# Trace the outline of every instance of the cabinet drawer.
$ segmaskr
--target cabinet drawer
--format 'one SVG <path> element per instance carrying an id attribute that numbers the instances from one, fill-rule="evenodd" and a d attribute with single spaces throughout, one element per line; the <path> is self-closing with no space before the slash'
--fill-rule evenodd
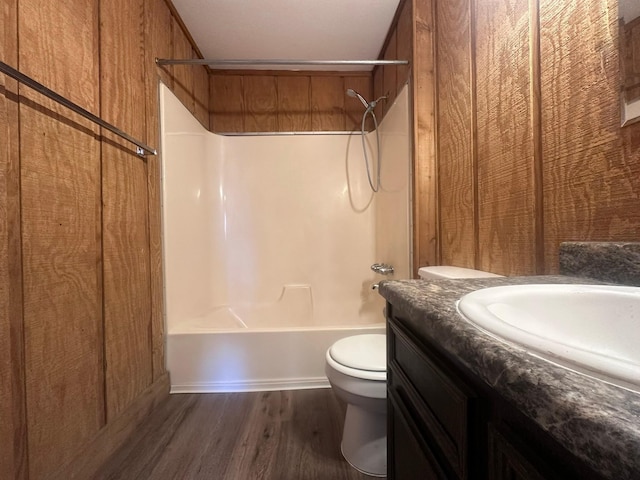
<path id="1" fill-rule="evenodd" d="M 407 403 L 412 405 L 415 411 L 414 415 L 421 422 L 457 477 L 463 479 L 469 478 L 468 456 L 470 429 L 478 421 L 474 418 L 477 400 L 475 394 L 450 371 L 440 365 L 417 347 L 410 333 L 394 322 L 390 320 L 388 337 L 389 347 L 389 388 L 400 396 L 407 399 Z"/>

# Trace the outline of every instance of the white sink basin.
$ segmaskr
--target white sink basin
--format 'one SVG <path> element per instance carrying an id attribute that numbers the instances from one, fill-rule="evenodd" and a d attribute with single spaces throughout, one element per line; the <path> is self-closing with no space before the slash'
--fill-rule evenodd
<path id="1" fill-rule="evenodd" d="M 640 287 L 581 285 L 556 285 L 546 284 L 493 287 L 476 291 L 466 295 L 458 302 L 458 310 L 466 320 L 495 338 L 522 346 L 531 354 L 578 372 L 640 393 Z"/>

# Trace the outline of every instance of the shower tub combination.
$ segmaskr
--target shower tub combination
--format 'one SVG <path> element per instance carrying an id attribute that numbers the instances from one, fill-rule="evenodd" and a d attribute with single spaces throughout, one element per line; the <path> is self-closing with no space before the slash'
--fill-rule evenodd
<path id="1" fill-rule="evenodd" d="M 337 340 L 346 336 L 362 333 L 383 333 L 382 310 L 356 318 L 362 325 L 340 326 L 313 326 L 313 303 L 304 301 L 304 296 L 312 291 L 310 286 L 284 286 L 282 297 L 273 303 L 218 307 L 205 316 L 184 322 L 169 331 L 167 353 L 173 393 L 185 392 L 221 392 L 277 390 L 328 387 L 328 382 L 324 373 L 324 356 L 327 348 Z"/>
<path id="2" fill-rule="evenodd" d="M 393 263 L 396 277 L 409 277 L 409 141 L 407 88 L 402 91 L 379 128 L 382 155 L 381 184 L 377 195 L 370 192 L 359 133 L 231 136 L 216 135 L 204 129 L 169 90 L 161 84 L 163 172 L 163 223 L 166 313 L 166 354 L 172 393 L 250 391 L 329 387 L 324 371 L 326 349 L 340 338 L 361 333 L 384 333 L 383 300 L 371 286 L 382 278 L 370 270 L 371 263 Z"/>

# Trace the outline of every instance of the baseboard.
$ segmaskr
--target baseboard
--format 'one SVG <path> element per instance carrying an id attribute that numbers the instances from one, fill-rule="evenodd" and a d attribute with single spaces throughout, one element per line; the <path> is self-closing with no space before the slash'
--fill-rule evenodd
<path id="1" fill-rule="evenodd" d="M 330 387 L 329 383 L 326 377 L 317 377 L 315 378 L 303 378 L 264 380 L 251 380 L 228 382 L 215 382 L 184 384 L 175 384 L 171 386 L 170 394 L 189 393 L 220 393 L 243 392 L 291 390 L 326 388 Z"/>
<path id="2" fill-rule="evenodd" d="M 104 463 L 126 440 L 139 426 L 145 419 L 168 394 L 170 386 L 168 373 L 165 373 L 151 385 L 118 417 L 110 422 L 101 429 L 94 438 L 81 449 L 73 460 L 53 474 L 50 478 L 56 480 L 82 479 L 95 478 L 97 472 Z"/>

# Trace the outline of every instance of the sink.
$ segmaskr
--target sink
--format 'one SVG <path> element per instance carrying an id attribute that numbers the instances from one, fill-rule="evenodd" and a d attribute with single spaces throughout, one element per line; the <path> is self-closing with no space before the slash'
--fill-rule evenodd
<path id="1" fill-rule="evenodd" d="M 470 323 L 484 332 L 501 341 L 521 346 L 531 355 L 594 378 L 640 393 L 640 287 L 585 285 L 544 284 L 540 285 L 520 285 L 493 287 L 475 291 L 462 297 L 457 305 L 459 313 Z"/>

